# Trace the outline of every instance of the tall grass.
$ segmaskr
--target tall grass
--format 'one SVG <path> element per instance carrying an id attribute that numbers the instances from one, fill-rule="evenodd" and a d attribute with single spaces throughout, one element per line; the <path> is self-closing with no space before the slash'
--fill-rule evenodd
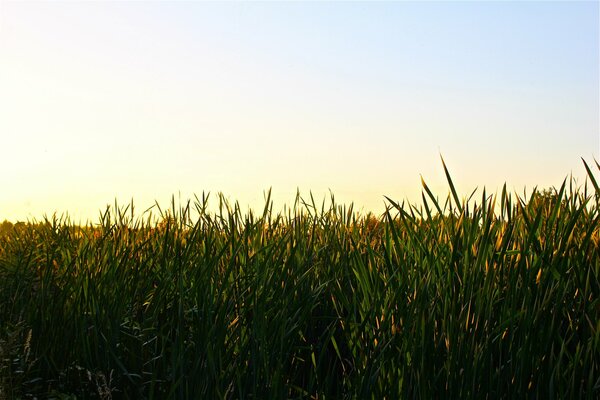
<path id="1" fill-rule="evenodd" d="M 0 239 L 0 395 L 9 398 L 28 394 L 47 397 L 180 399 L 195 398 L 391 398 L 597 398 L 600 394 L 600 268 L 599 217 L 600 191 L 590 167 L 585 163 L 590 178 L 582 188 L 567 180 L 558 188 L 521 197 L 506 191 L 461 199 L 445 166 L 451 194 L 439 201 L 424 182 L 422 205 L 405 205 L 388 198 L 389 207 L 381 217 L 362 216 L 332 201 L 329 207 L 298 197 L 294 205 L 276 214 L 268 197 L 262 214 L 242 213 L 239 206 L 218 197 L 218 212 L 208 212 L 208 195 L 168 210 L 157 209 L 158 221 L 147 213 L 137 218 L 132 206 L 105 209 L 97 225 L 75 226 L 68 218 L 52 217 L 42 222 L 15 226 Z"/>

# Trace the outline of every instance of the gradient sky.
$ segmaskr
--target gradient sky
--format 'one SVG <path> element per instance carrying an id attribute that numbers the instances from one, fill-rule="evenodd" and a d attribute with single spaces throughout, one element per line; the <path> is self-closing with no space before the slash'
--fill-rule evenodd
<path id="1" fill-rule="evenodd" d="M 581 180 L 586 175 L 580 158 L 599 157 L 599 2 L 283 3 L 125 2 L 42 2 L 0 1 L 0 220 L 24 220 L 67 211 L 75 220 L 97 219 L 99 210 L 109 203 L 134 201 L 140 210 L 157 201 L 165 205 L 173 193 L 185 199 L 203 191 L 220 192 L 246 206 L 262 206 L 263 190 L 273 187 L 276 208 L 292 201 L 297 188 L 320 199 L 331 190 L 339 201 L 351 202 L 364 211 L 383 212 L 383 196 L 418 201 L 421 174 L 440 197 L 448 191 L 439 157 L 442 153 L 463 196 L 478 186 L 495 192 L 505 181 L 510 189 L 558 186 L 570 172 Z"/>

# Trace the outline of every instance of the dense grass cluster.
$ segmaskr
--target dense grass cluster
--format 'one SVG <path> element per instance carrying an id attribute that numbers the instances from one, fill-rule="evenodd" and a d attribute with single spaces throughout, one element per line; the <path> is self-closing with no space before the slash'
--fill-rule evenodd
<path id="1" fill-rule="evenodd" d="M 96 226 L 78 227 L 61 218 L 10 227 L 0 238 L 0 399 L 31 395 L 61 398 L 134 398 L 138 399 L 238 398 L 391 399 L 402 398 L 597 398 L 600 393 L 600 192 L 588 168 L 590 187 L 575 187 L 568 181 L 554 191 L 535 192 L 526 198 L 505 192 L 460 200 L 449 177 L 450 195 L 440 202 L 425 184 L 421 206 L 399 204 L 389 199 L 389 209 L 382 217 L 362 216 L 342 206 L 324 207 L 299 198 L 294 206 L 276 215 L 269 200 L 261 216 L 243 212 L 219 197 L 219 212 L 207 212 L 207 198 L 161 212 L 158 224 L 151 216 L 135 217 L 132 208 L 107 209 Z"/>

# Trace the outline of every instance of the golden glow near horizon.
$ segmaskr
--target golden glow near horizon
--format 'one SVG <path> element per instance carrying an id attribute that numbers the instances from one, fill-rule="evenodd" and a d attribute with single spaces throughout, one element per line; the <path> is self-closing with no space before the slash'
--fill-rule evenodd
<path id="1" fill-rule="evenodd" d="M 3 153 L 0 159 L 0 220 L 40 219 L 44 214 L 68 212 L 75 220 L 95 219 L 106 204 L 134 202 L 140 211 L 156 202 L 167 204 L 172 195 L 190 198 L 205 191 L 222 192 L 244 206 L 263 207 L 263 191 L 272 187 L 276 209 L 293 201 L 297 188 L 306 196 L 311 190 L 319 200 L 332 192 L 341 203 L 354 202 L 357 210 L 383 212 L 383 196 L 419 201 L 421 174 L 440 197 L 448 192 L 438 154 L 442 153 L 463 196 L 478 186 L 493 192 L 506 181 L 510 189 L 556 186 L 571 172 L 582 182 L 585 174 L 580 158 L 598 157 L 598 3 L 310 3 L 0 2 L 0 131 Z"/>

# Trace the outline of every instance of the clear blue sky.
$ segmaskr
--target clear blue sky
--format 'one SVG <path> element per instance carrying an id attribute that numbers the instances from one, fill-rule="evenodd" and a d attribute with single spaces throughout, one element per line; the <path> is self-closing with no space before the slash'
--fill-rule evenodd
<path id="1" fill-rule="evenodd" d="M 421 174 L 438 194 L 445 195 L 447 190 L 438 154 L 443 154 L 463 195 L 483 185 L 493 192 L 505 182 L 514 190 L 559 185 L 569 172 L 581 179 L 585 176 L 580 159 L 599 156 L 599 2 L 251 3 L 155 2 L 0 2 L 0 132 L 3 154 L 0 158 L 0 220 L 39 218 L 45 213 L 68 211 L 75 219 L 95 219 L 99 209 L 116 199 L 124 203 L 133 198 L 140 208 L 168 200 L 173 193 L 186 198 L 203 191 L 222 192 L 244 205 L 261 206 L 264 189 L 273 188 L 277 207 L 293 200 L 296 189 L 322 197 L 330 190 L 343 202 L 353 201 L 362 210 L 383 211 L 383 195 L 418 201 Z"/>

